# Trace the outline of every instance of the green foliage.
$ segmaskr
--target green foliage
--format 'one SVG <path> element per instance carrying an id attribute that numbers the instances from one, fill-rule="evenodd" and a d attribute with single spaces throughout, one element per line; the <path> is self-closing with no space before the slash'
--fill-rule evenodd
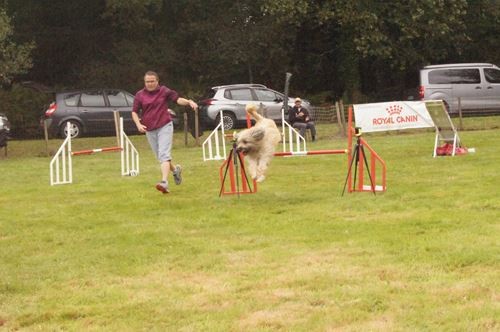
<path id="1" fill-rule="evenodd" d="M 153 27 L 154 23 L 150 18 L 160 11 L 162 4 L 162 0 L 131 0 L 127 1 L 113 0 L 106 0 L 106 7 L 104 12 L 102 15 L 103 18 L 111 21 L 111 24 L 116 30 L 126 34 L 130 37 L 139 36 L 149 31 Z"/>
<path id="2" fill-rule="evenodd" d="M 273 159 L 267 179 L 253 195 L 219 197 L 219 163 L 203 162 L 200 147 L 182 147 L 183 135 L 176 132 L 173 158 L 184 166 L 184 182 L 167 195 L 160 195 L 153 187 L 160 173 L 144 136 L 131 136 L 141 155 L 141 174 L 134 178 L 120 177 L 119 154 L 103 154 L 73 158 L 74 184 L 50 187 L 48 177 L 49 158 L 26 154 L 5 158 L 0 154 L 1 178 L 0 215 L 0 321 L 4 330 L 215 331 L 321 331 L 335 329 L 354 331 L 489 331 L 498 329 L 498 215 L 500 208 L 498 197 L 499 130 L 462 132 L 461 138 L 468 146 L 476 148 L 476 154 L 432 159 L 433 132 L 364 136 L 388 165 L 388 192 L 381 194 L 364 193 L 340 195 L 347 170 L 345 156 L 333 155 Z M 345 139 L 326 139 L 332 128 L 322 126 L 320 140 L 307 146 L 311 149 L 345 148 Z M 114 143 L 113 137 L 74 140 L 74 149 L 104 147 Z M 9 153 L 45 148 L 43 141 L 13 141 L 9 147 Z M 59 140 L 49 142 L 58 147 Z"/>
<path id="3" fill-rule="evenodd" d="M 33 67 L 24 77 L 51 87 L 70 88 L 109 86 L 123 88 L 133 92 L 142 87 L 141 77 L 146 70 L 153 69 L 160 73 L 163 82 L 181 91 L 196 91 L 200 96 L 207 87 L 221 84 L 250 82 L 263 83 L 278 90 L 282 90 L 286 71 L 294 74 L 290 89 L 307 94 L 328 93 L 332 101 L 343 96 L 353 101 L 365 98 L 379 102 L 383 95 L 391 99 L 402 99 L 404 90 L 418 86 L 418 71 L 423 65 L 450 62 L 500 62 L 496 49 L 499 42 L 500 11 L 497 0 L 416 0 L 402 1 L 326 0 L 224 0 L 204 1 L 200 0 L 166 1 L 154 0 L 138 1 L 99 0 L 73 1 L 55 0 L 48 2 L 6 0 L 5 7 L 15 30 L 9 39 L 16 45 L 28 45 L 33 40 L 37 47 L 32 51 Z M 16 59 L 22 61 L 29 55 L 27 47 Z M 386 91 L 394 91 L 390 97 Z"/>
<path id="4" fill-rule="evenodd" d="M 43 135 L 42 130 L 40 127 L 39 121 L 45 110 L 44 107 L 47 106 L 53 96 L 28 89 L 15 83 L 9 91 L 0 90 L 1 111 L 6 113 L 12 126 L 12 136 L 18 138 L 28 138 L 39 137 Z"/>
<path id="5" fill-rule="evenodd" d="M 34 47 L 33 43 L 16 44 L 12 39 L 12 35 L 13 33 L 10 19 L 7 15 L 4 9 L 0 7 L 0 84 L 10 86 L 15 75 L 26 73 L 32 66 L 31 52 Z"/>

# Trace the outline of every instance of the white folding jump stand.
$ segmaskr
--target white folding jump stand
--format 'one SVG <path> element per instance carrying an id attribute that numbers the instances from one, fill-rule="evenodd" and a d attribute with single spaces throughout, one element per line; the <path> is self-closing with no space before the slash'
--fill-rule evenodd
<path id="1" fill-rule="evenodd" d="M 227 155 L 226 152 L 226 143 L 222 110 L 219 117 L 220 122 L 203 143 L 202 147 L 203 149 L 203 161 L 216 160 L 225 160 Z M 296 156 L 307 155 L 306 139 L 303 136 L 285 120 L 284 112 L 282 108 L 282 137 L 283 153 Z"/>
<path id="2" fill-rule="evenodd" d="M 119 128 L 120 146 L 78 151 L 72 151 L 71 140 L 71 133 L 69 122 L 67 130 L 68 135 L 54 156 L 50 163 L 50 185 L 71 184 L 73 180 L 72 167 L 72 156 L 93 154 L 95 153 L 104 152 L 121 151 L 121 176 L 137 176 L 139 173 L 139 153 L 123 130 L 123 118 L 120 117 Z"/>

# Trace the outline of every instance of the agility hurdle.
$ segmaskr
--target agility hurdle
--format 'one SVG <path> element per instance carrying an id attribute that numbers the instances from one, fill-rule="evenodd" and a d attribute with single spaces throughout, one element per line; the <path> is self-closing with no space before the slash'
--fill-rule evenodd
<path id="1" fill-rule="evenodd" d="M 361 137 L 357 137 L 369 153 L 369 165 L 367 170 L 363 162 L 365 160 L 362 154 L 356 162 L 356 172 L 352 173 L 350 167 L 353 163 L 353 139 L 355 135 L 352 106 L 349 107 L 348 122 L 348 126 L 347 149 L 318 150 L 314 151 L 286 151 L 274 153 L 274 156 L 279 156 L 283 157 L 292 156 L 324 155 L 335 154 L 347 154 L 347 175 L 346 180 L 347 188 L 349 193 L 358 192 L 381 192 L 386 191 L 386 165 L 384 161 L 366 141 Z M 255 180 L 253 190 L 247 186 L 246 174 L 244 172 L 244 167 L 241 167 L 240 174 L 236 174 L 231 158 L 227 158 L 220 168 L 219 173 L 221 181 L 221 194 L 249 194 L 257 192 L 257 186 Z M 229 170 L 230 190 L 225 190 L 223 171 L 225 169 Z M 365 183 L 365 175 L 369 175 L 371 181 L 369 185 Z M 242 183 L 242 191 L 237 188 L 239 183 Z M 301 137 L 299 133 L 293 128 L 292 129 Z M 376 176 L 379 172 L 382 175 Z M 382 182 L 379 185 L 376 181 Z"/>
<path id="2" fill-rule="evenodd" d="M 135 176 L 139 174 L 139 154 L 137 150 L 123 130 L 123 118 L 119 118 L 119 138 L 120 146 L 116 146 L 103 148 L 91 149 L 76 151 L 72 151 L 71 138 L 71 134 L 68 135 L 50 162 L 50 185 L 69 184 L 73 182 L 72 156 L 87 155 L 102 152 L 114 152 L 121 151 L 121 176 Z M 67 132 L 70 133 L 70 127 L 68 122 Z"/>
<path id="3" fill-rule="evenodd" d="M 233 138 L 233 134 L 226 134 L 224 128 L 224 124 L 222 110 L 220 113 L 220 122 L 205 140 L 202 145 L 203 157 L 203 161 L 219 160 L 223 160 L 227 159 L 226 146 L 227 143 L 225 138 L 229 137 Z M 282 151 L 293 153 L 296 155 L 304 155 L 307 151 L 307 147 L 305 138 L 285 120 L 283 109 L 282 112 L 282 129 L 281 133 L 282 137 Z M 247 124 L 247 128 L 251 128 L 251 120 L 249 115 L 247 114 L 246 122 Z"/>

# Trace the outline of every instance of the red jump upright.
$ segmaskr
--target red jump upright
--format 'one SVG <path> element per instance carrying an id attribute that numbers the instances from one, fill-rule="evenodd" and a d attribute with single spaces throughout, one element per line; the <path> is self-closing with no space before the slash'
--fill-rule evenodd
<path id="1" fill-rule="evenodd" d="M 356 131 L 353 125 L 353 112 L 352 107 L 350 105 L 348 115 L 348 167 L 347 184 L 349 193 L 356 192 L 374 192 L 378 191 L 382 192 L 386 191 L 386 165 L 384 161 L 366 141 L 360 135 L 356 135 Z M 369 152 L 369 156 L 364 156 L 363 153 L 364 149 L 358 150 L 359 154 L 357 159 L 357 171 L 353 177 L 351 166 L 353 163 L 353 136 L 356 136 L 362 146 L 367 148 Z M 381 168 L 381 176 L 380 183 L 378 186 L 377 183 L 378 178 L 376 175 L 378 170 L 377 165 Z M 365 165 L 364 163 L 365 157 L 369 157 L 369 170 L 365 170 Z M 364 183 L 365 177 L 365 172 L 371 180 L 371 183 L 367 184 Z"/>
<path id="2" fill-rule="evenodd" d="M 228 158 L 223 163 L 220 167 L 219 172 L 221 187 L 219 195 L 244 194 L 252 194 L 257 192 L 257 182 L 247 176 L 244 164 L 244 154 L 237 152 L 233 149 L 229 154 Z M 229 175 L 229 188 L 227 188 L 226 181 Z M 253 189 L 250 183 L 251 179 L 253 183 Z"/>

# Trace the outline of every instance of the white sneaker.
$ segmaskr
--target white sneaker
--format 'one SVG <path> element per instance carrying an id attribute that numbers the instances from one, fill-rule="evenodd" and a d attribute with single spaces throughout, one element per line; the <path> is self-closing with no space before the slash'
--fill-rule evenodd
<path id="1" fill-rule="evenodd" d="M 181 174 L 182 170 L 181 166 L 178 164 L 177 164 L 174 169 L 173 174 L 174 180 L 176 185 L 180 185 L 182 182 L 182 178 Z"/>

